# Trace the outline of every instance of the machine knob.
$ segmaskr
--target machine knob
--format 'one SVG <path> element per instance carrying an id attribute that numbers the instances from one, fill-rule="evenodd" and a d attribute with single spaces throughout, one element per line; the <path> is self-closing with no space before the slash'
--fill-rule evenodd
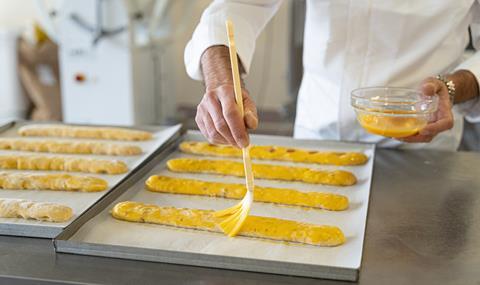
<path id="1" fill-rule="evenodd" d="M 83 83 L 86 79 L 86 78 L 85 74 L 81 73 L 76 73 L 74 77 L 75 81 L 81 83 Z"/>

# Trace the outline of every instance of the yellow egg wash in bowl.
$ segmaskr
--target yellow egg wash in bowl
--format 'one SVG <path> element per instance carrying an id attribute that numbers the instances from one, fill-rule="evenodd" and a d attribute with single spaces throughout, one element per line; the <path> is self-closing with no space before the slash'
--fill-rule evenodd
<path id="1" fill-rule="evenodd" d="M 428 121 L 427 119 L 421 117 L 417 117 L 399 116 L 398 115 L 390 116 L 387 114 L 374 114 L 362 112 L 356 115 L 360 124 L 367 132 L 387 137 L 399 138 L 414 135 L 416 134 L 427 125 Z"/>
<path id="2" fill-rule="evenodd" d="M 351 103 L 356 113 L 358 122 L 366 131 L 370 133 L 387 137 L 398 138 L 407 137 L 416 134 L 428 124 L 433 118 L 438 106 L 438 97 L 424 95 L 419 91 L 414 89 L 391 87 L 370 87 L 352 90 Z"/>

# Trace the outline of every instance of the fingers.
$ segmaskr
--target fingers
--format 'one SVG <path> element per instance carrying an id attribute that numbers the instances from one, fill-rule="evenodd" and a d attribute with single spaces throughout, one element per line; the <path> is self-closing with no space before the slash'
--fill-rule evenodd
<path id="1" fill-rule="evenodd" d="M 444 117 L 432 123 L 430 123 L 421 130 L 418 134 L 411 136 L 398 139 L 404 142 L 415 143 L 420 143 L 431 142 L 435 136 L 442 132 L 453 128 L 454 122 L 453 117 L 451 113 L 447 113 Z"/>
<path id="2" fill-rule="evenodd" d="M 195 120 L 203 136 L 207 138 L 207 139 L 210 143 L 219 144 L 225 144 L 229 143 L 216 131 L 213 121 L 208 113 L 204 110 L 203 105 L 199 105 L 197 109 L 197 114 Z"/>
<path id="3" fill-rule="evenodd" d="M 441 132 L 448 130 L 452 128 L 453 128 L 454 122 L 453 118 L 450 113 L 444 117 L 434 122 L 429 124 L 424 128 L 420 131 L 420 135 L 426 135 L 424 136 L 434 135 L 434 136 Z"/>
<path id="4" fill-rule="evenodd" d="M 447 88 L 443 82 L 435 78 L 431 77 L 430 77 L 425 80 L 422 83 L 420 88 L 423 94 L 430 96 L 438 95 L 440 100 L 439 101 L 439 105 L 446 105 L 443 107 L 447 107 L 451 108 L 451 104 Z"/>
<path id="5" fill-rule="evenodd" d="M 454 122 L 453 112 L 451 112 L 451 103 L 449 98 L 448 91 L 444 83 L 432 77 L 424 80 L 420 87 L 423 94 L 430 96 L 438 95 L 439 97 L 438 109 L 434 116 L 434 121 L 426 125 L 418 134 L 403 138 L 399 138 L 400 141 L 411 143 L 424 143 L 431 142 L 435 136 L 442 132 L 453 128 Z"/>
<path id="6" fill-rule="evenodd" d="M 435 136 L 442 132 L 446 131 L 454 127 L 454 120 L 452 112 L 446 112 L 443 114 L 441 114 L 440 118 L 436 121 L 428 124 L 421 130 L 420 130 L 418 134 L 411 136 L 398 139 L 404 142 L 415 143 L 420 143 L 431 142 Z"/>
<path id="7" fill-rule="evenodd" d="M 436 79 L 432 77 L 430 77 L 423 81 L 421 85 L 421 89 L 422 93 L 429 96 L 433 96 L 437 94 L 442 90 L 443 84 L 443 83 Z"/>
<path id="8" fill-rule="evenodd" d="M 233 95 L 223 91 L 219 97 L 220 103 L 222 107 L 222 114 L 226 121 L 237 146 L 241 147 L 245 147 L 249 145 L 249 140 L 247 132 L 243 118 L 241 116 L 240 112 Z"/>
<path id="9" fill-rule="evenodd" d="M 248 92 L 244 91 L 243 96 L 244 102 L 244 109 L 245 113 L 243 119 L 235 101 L 233 86 L 229 85 L 223 85 L 215 89 L 207 91 L 197 108 L 197 112 L 195 120 L 201 132 L 211 143 L 224 144 L 230 144 L 239 147 L 246 147 L 249 143 L 247 128 L 255 129 L 258 125 L 257 111 L 254 103 L 248 95 Z"/>
<path id="10" fill-rule="evenodd" d="M 255 130 L 258 126 L 258 119 L 257 110 L 255 104 L 248 94 L 247 92 L 243 92 L 243 102 L 245 114 L 245 118 L 244 118 L 247 128 Z"/>
<path id="11" fill-rule="evenodd" d="M 209 112 L 209 114 L 215 130 L 224 138 L 222 139 L 232 145 L 236 145 L 236 142 L 232 135 L 229 127 L 222 114 L 222 107 L 217 97 L 212 93 L 207 93 L 205 97 L 205 103 Z"/>
<path id="12" fill-rule="evenodd" d="M 203 136 L 207 138 L 207 134 L 205 125 L 203 121 L 203 118 L 200 113 L 199 108 L 200 107 L 197 107 L 197 111 L 195 119 L 195 121 L 199 129 Z"/>
<path id="13" fill-rule="evenodd" d="M 210 114 L 206 114 L 204 117 L 204 123 L 206 127 L 207 134 L 210 142 L 216 144 L 228 144 L 228 140 L 227 142 L 223 137 L 216 129 L 212 119 L 210 116 Z"/>
<path id="14" fill-rule="evenodd" d="M 435 136 L 433 135 L 424 135 L 418 134 L 416 135 L 411 136 L 407 137 L 401 138 L 396 139 L 399 140 L 403 142 L 412 143 L 427 143 L 432 141 Z"/>

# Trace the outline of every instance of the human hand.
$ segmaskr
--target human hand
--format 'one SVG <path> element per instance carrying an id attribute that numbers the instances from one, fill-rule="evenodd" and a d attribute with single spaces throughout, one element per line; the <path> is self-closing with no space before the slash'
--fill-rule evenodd
<path id="1" fill-rule="evenodd" d="M 241 148 L 249 145 L 249 137 L 246 129 L 256 129 L 258 125 L 258 121 L 257 112 L 255 104 L 245 89 L 242 90 L 244 111 L 244 116 L 242 119 L 238 105 L 236 104 L 233 84 L 224 84 L 212 89 L 207 89 L 201 101 L 197 107 L 197 112 L 195 120 L 202 134 L 207 138 L 210 143 L 221 144 L 230 144 Z"/>
<path id="2" fill-rule="evenodd" d="M 429 122 L 418 134 L 398 139 L 404 142 L 413 143 L 426 143 L 432 141 L 435 136 L 444 131 L 446 131 L 452 128 L 454 124 L 454 119 L 452 111 L 452 106 L 446 85 L 441 81 L 435 78 L 431 77 L 423 81 L 420 88 L 423 94 L 430 96 L 438 95 L 439 99 L 437 112 L 433 115 L 433 120 Z"/>

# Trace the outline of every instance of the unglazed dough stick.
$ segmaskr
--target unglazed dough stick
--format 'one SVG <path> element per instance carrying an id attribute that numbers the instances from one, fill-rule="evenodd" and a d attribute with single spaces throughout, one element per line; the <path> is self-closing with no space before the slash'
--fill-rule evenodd
<path id="1" fill-rule="evenodd" d="M 39 202 L 35 202 L 26 200 L 18 199 L 0 199 L 0 218 L 14 218 L 33 219 L 42 221 L 57 222 L 62 222 L 67 221 L 72 218 L 73 212 L 70 207 L 64 205 L 53 203 Z"/>
<path id="2" fill-rule="evenodd" d="M 12 150 L 36 152 L 58 153 L 79 154 L 113 155 L 139 155 L 142 151 L 140 147 L 134 145 L 118 144 L 102 142 L 74 141 L 41 140 L 18 139 L 8 138 L 0 138 L 0 149 L 5 150 Z"/>
<path id="3" fill-rule="evenodd" d="M 75 172 L 103 173 L 110 174 L 118 174 L 127 172 L 128 170 L 127 166 L 124 162 L 116 160 L 105 160 L 89 158 L 66 157 L 54 156 L 15 155 L 0 155 L 0 169 L 7 169 L 30 170 L 53 170 Z"/>
<path id="4" fill-rule="evenodd" d="M 368 157 L 364 154 L 359 152 L 331 152 L 319 151 L 279 146 L 251 146 L 250 150 L 250 154 L 253 159 L 266 160 L 289 161 L 303 163 L 330 164 L 333 165 L 360 165 L 364 164 L 368 161 Z M 216 145 L 205 142 L 186 141 L 181 143 L 179 147 L 182 152 L 200 155 L 206 155 L 224 157 L 242 157 L 242 153 L 240 149 L 231 146 L 223 145 Z"/>
<path id="5" fill-rule="evenodd" d="M 20 127 L 17 134 L 24 136 L 47 136 L 62 137 L 85 138 L 100 139 L 117 140 L 140 141 L 153 139 L 152 133 L 144 131 L 123 128 L 105 127 L 81 126 L 76 126 L 56 124 L 34 124 Z"/>
<path id="6" fill-rule="evenodd" d="M 236 199 L 240 199 L 245 195 L 246 189 L 244 185 L 202 181 L 198 180 L 178 178 L 154 175 L 149 177 L 146 182 L 146 186 L 148 190 L 155 192 L 192 195 L 198 195 Z M 286 189 L 266 187 L 255 186 L 254 197 L 254 201 L 259 202 L 273 203 L 298 206 L 320 208 L 330 210 L 338 211 L 347 209 L 349 202 L 346 196 L 328 193 L 312 192 L 303 192 L 291 189 Z"/>
<path id="7" fill-rule="evenodd" d="M 332 171 L 309 169 L 311 168 L 265 164 L 252 164 L 254 176 L 261 179 L 281 180 L 290 181 L 298 181 L 308 183 L 341 186 L 349 186 L 356 184 L 356 177 L 351 172 L 339 170 Z M 183 172 L 200 173 L 215 174 L 236 176 L 243 177 L 243 164 L 235 161 L 223 160 L 215 160 L 184 158 L 179 158 L 177 159 L 172 159 L 167 162 L 168 169 L 175 172 Z"/>
<path id="8" fill-rule="evenodd" d="M 46 190 L 69 191 L 94 192 L 102 191 L 108 188 L 108 182 L 100 178 L 88 176 L 76 176 L 68 174 L 37 174 L 15 173 L 6 172 L 4 173 L 0 173 L 0 189 L 11 189 L 18 190 L 22 189 L 33 190 Z"/>
<path id="9" fill-rule="evenodd" d="M 268 217 L 253 216 L 249 215 L 237 235 L 249 237 L 260 238 L 322 246 L 337 246 L 345 243 L 345 237 L 342 231 L 338 227 L 323 225 L 316 225 Z M 162 207 L 155 205 L 147 205 L 139 202 L 125 201 L 115 205 L 112 211 L 112 216 L 117 219 L 133 222 L 148 223 L 192 229 L 222 233 L 219 223 L 224 219 L 215 216 L 213 210 L 205 210 L 169 207 Z"/>

